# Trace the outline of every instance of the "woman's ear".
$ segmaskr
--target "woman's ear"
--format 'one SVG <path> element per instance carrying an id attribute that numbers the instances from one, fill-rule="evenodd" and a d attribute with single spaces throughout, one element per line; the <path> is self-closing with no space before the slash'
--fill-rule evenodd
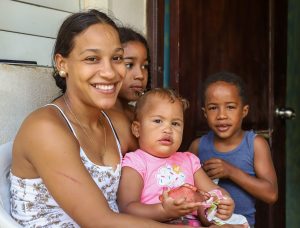
<path id="1" fill-rule="evenodd" d="M 60 54 L 56 54 L 55 57 L 55 65 L 58 71 L 65 71 L 63 72 L 68 73 L 67 70 L 67 66 L 65 58 Z"/>
<path id="2" fill-rule="evenodd" d="M 139 131 L 140 123 L 137 121 L 133 121 L 131 127 L 131 128 L 133 135 L 137 138 L 139 138 Z"/>
<path id="3" fill-rule="evenodd" d="M 244 119 L 247 115 L 249 111 L 249 105 L 245 105 L 243 108 L 243 117 Z"/>

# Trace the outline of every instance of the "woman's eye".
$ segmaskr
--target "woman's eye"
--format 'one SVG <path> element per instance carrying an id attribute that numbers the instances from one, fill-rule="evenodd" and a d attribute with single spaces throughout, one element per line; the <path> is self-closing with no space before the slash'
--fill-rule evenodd
<path id="1" fill-rule="evenodd" d="M 91 63 L 94 63 L 98 61 L 99 59 L 96 57 L 88 57 L 84 60 Z"/>
<path id="2" fill-rule="evenodd" d="M 133 67 L 133 63 L 125 63 L 126 68 L 128 69 L 132 69 Z"/>
<path id="3" fill-rule="evenodd" d="M 235 106 L 228 106 L 228 109 L 233 110 L 231 109 L 235 109 Z"/>

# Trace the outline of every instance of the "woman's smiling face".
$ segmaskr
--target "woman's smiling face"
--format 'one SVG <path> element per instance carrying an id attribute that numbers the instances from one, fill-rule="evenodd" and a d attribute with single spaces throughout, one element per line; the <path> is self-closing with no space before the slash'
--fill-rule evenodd
<path id="1" fill-rule="evenodd" d="M 111 108 L 115 103 L 119 91 L 126 73 L 126 70 L 123 59 L 123 49 L 121 46 L 118 33 L 113 27 L 107 24 L 99 23 L 90 26 L 76 37 L 74 40 L 74 47 L 67 58 L 63 58 L 63 67 L 67 74 L 66 83 L 67 81 L 67 90 L 73 90 L 78 96 L 83 97 L 91 102 L 95 103 L 101 109 Z"/>

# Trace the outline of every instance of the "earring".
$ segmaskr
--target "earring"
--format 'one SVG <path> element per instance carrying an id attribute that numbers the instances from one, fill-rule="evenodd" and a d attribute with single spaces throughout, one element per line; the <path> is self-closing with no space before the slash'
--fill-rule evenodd
<path id="1" fill-rule="evenodd" d="M 68 75 L 67 74 L 64 70 L 60 70 L 59 73 L 60 77 L 64 78 Z"/>

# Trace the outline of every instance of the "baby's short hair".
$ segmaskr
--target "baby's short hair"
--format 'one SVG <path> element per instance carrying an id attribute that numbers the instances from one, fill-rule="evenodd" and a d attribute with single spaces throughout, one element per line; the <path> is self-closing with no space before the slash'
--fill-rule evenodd
<path id="1" fill-rule="evenodd" d="M 183 112 L 189 107 L 189 103 L 188 100 L 180 96 L 179 93 L 174 90 L 166 88 L 156 88 L 149 90 L 139 97 L 136 104 L 134 114 L 134 119 L 137 120 L 139 119 L 141 112 L 141 111 L 146 104 L 147 104 L 147 100 L 150 96 L 155 95 L 157 95 L 163 98 L 168 98 L 171 103 L 178 101 L 180 102 L 182 106 Z"/>

